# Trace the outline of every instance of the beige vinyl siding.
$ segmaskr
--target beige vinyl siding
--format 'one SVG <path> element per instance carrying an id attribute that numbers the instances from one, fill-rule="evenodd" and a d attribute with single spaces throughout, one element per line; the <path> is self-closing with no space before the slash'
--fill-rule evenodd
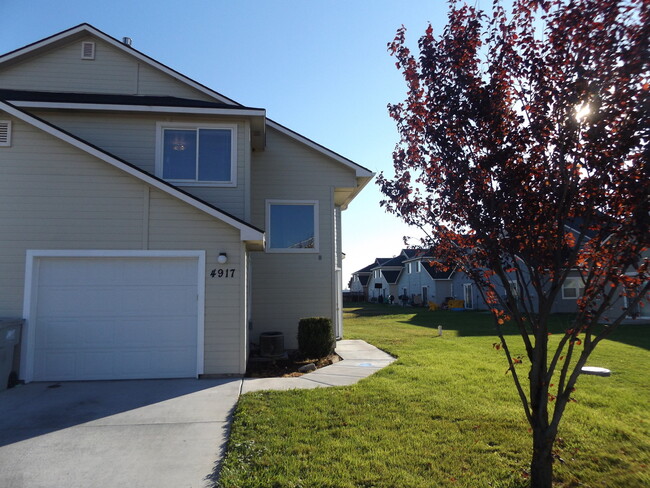
<path id="1" fill-rule="evenodd" d="M 139 63 L 138 68 L 138 90 L 137 95 L 170 96 L 215 102 L 215 99 L 152 67 L 143 63 Z"/>
<path id="2" fill-rule="evenodd" d="M 211 97 L 180 82 L 174 78 L 147 65 L 105 42 L 92 36 L 86 36 L 29 57 L 22 61 L 0 68 L 0 87 L 8 89 L 61 92 L 105 93 L 137 95 L 166 95 L 210 101 L 215 101 Z M 81 44 L 86 41 L 95 42 L 95 60 L 81 60 Z"/>
<path id="3" fill-rule="evenodd" d="M 103 162 L 74 147 L 13 118 L 13 143 L 11 148 L 0 148 L 0 227 L 2 234 L 0 241 L 0 316 L 22 317 L 26 249 L 185 250 L 206 250 L 205 341 L 205 374 L 243 373 L 245 340 L 246 308 L 243 304 L 245 284 L 245 265 L 244 250 L 237 230 Z M 220 266 L 216 262 L 219 252 L 228 252 L 227 268 L 235 268 L 235 277 L 227 279 L 210 278 L 209 271 Z"/>
<path id="4" fill-rule="evenodd" d="M 195 186 L 182 188 L 189 193 L 239 218 L 247 220 L 250 216 L 249 197 L 250 163 L 249 122 L 243 119 L 231 119 L 223 117 L 189 116 L 177 116 L 124 113 L 98 112 L 68 112 L 40 110 L 32 113 L 57 126 L 150 173 L 155 175 L 156 133 L 156 122 L 173 123 L 173 122 L 202 124 L 215 123 L 235 124 L 237 128 L 237 186 L 232 188 Z"/>
<path id="5" fill-rule="evenodd" d="M 265 152 L 253 153 L 251 176 L 252 186 L 252 224 L 263 229 L 266 225 L 266 200 L 317 200 L 319 204 L 319 252 L 302 254 L 288 253 L 252 253 L 252 326 L 251 341 L 257 343 L 261 332 L 268 331 L 282 331 L 285 335 L 285 345 L 288 349 L 297 347 L 296 331 L 299 319 L 304 317 L 321 316 L 332 318 L 334 300 L 335 234 L 333 187 L 351 187 L 355 185 L 355 176 L 352 170 L 348 169 L 305 146 L 297 143 L 274 129 L 267 128 L 267 146 Z"/>
<path id="6" fill-rule="evenodd" d="M 241 357 L 242 349 L 247 343 L 240 335 L 246 331 L 246 309 L 242 290 L 246 279 L 245 266 L 245 251 L 239 238 L 239 232 L 225 224 L 217 222 L 212 218 L 158 191 L 151 191 L 149 229 L 149 245 L 150 249 L 170 250 L 177 249 L 190 250 L 201 249 L 206 250 L 205 354 L 205 374 L 240 373 L 245 372 L 245 360 Z M 210 270 L 221 269 L 235 269 L 233 278 L 210 277 Z M 228 261 L 224 266 L 217 263 L 218 254 L 224 251 L 228 257 Z"/>

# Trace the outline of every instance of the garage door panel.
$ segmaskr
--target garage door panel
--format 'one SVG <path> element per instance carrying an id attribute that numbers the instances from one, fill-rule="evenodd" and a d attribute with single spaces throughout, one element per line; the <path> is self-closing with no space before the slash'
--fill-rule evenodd
<path id="1" fill-rule="evenodd" d="M 92 376 L 100 378 L 111 378 L 115 370 L 115 356 L 109 352 L 94 350 L 86 352 L 81 352 L 77 353 L 76 358 L 77 363 L 76 370 L 84 372 L 92 372 Z M 82 377 L 81 379 L 86 379 Z"/>
<path id="2" fill-rule="evenodd" d="M 37 357 L 35 368 L 35 374 L 38 373 L 39 377 L 43 376 L 42 380 L 58 380 L 73 379 L 76 368 L 76 354 L 72 352 L 45 351 Z"/>
<path id="3" fill-rule="evenodd" d="M 189 377 L 196 375 L 198 332 L 198 271 L 196 258 L 157 258 L 46 258 L 40 263 L 35 298 L 35 316 L 31 321 L 35 325 L 34 364 L 34 380 L 107 379 Z"/>

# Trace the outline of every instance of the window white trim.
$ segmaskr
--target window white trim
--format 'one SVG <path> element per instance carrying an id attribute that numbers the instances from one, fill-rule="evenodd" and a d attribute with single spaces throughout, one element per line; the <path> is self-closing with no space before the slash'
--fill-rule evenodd
<path id="1" fill-rule="evenodd" d="M 0 147 L 11 147 L 12 124 L 10 120 L 0 120 Z"/>
<path id="2" fill-rule="evenodd" d="M 29 320 L 36 314 L 32 300 L 38 285 L 38 264 L 40 258 L 62 257 L 87 258 L 181 258 L 196 259 L 197 265 L 197 350 L 196 373 L 197 377 L 204 373 L 204 353 L 205 289 L 205 277 L 206 255 L 205 251 L 191 251 L 127 250 L 27 250 L 26 254 L 23 311 L 23 316 L 25 323 L 22 335 L 21 348 L 21 361 L 20 365 L 21 377 L 26 383 L 32 381 L 34 376 L 35 344 L 36 332 L 34 326 Z"/>
<path id="3" fill-rule="evenodd" d="M 582 295 L 582 291 L 584 288 L 584 284 L 580 277 L 568 277 L 564 282 L 562 286 L 562 299 L 569 300 L 577 300 Z M 568 290 L 575 290 L 575 295 L 572 297 L 573 293 L 567 293 Z"/>
<path id="4" fill-rule="evenodd" d="M 237 187 L 237 126 L 234 124 L 207 124 L 179 122 L 156 122 L 156 129 L 155 175 L 178 186 L 211 187 Z M 230 181 L 211 181 L 189 180 L 167 179 L 163 178 L 163 159 L 164 129 L 196 130 L 203 129 L 213 129 L 230 130 L 231 134 L 231 177 Z"/>
<path id="5" fill-rule="evenodd" d="M 316 200 L 266 200 L 266 253 L 284 253 L 311 254 L 319 252 L 320 235 L 319 234 L 319 202 Z M 314 248 L 270 248 L 272 236 L 271 221 L 271 214 L 270 210 L 272 205 L 309 205 L 313 206 L 314 216 Z"/>
<path id="6" fill-rule="evenodd" d="M 520 291 L 519 284 L 517 280 L 509 280 L 509 283 L 511 291 L 513 295 L 516 299 L 520 298 Z"/>
<path id="7" fill-rule="evenodd" d="M 411 262 L 407 263 L 407 274 L 411 274 L 412 272 L 411 263 L 409 263 Z"/>
<path id="8" fill-rule="evenodd" d="M 472 283 L 463 283 L 463 289 L 464 309 L 474 309 L 474 303 L 473 288 Z"/>
<path id="9" fill-rule="evenodd" d="M 419 261 L 417 261 L 416 268 L 416 272 L 419 273 L 421 272 L 421 262 Z"/>

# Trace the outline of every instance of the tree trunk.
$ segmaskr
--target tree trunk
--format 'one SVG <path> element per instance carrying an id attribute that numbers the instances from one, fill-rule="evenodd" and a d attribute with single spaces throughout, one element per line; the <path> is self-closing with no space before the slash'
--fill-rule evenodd
<path id="1" fill-rule="evenodd" d="M 539 426 L 533 429 L 533 452 L 531 466 L 531 488 L 552 488 L 553 463 L 552 451 L 554 440 L 554 436 L 550 435 L 548 428 L 544 429 Z"/>

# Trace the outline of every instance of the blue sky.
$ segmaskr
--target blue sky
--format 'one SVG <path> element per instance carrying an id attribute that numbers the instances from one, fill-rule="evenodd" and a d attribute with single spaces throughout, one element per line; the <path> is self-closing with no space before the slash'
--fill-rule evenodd
<path id="1" fill-rule="evenodd" d="M 402 23 L 408 28 L 407 35 L 413 46 L 431 21 L 435 32 L 441 32 L 446 20 L 446 0 L 410 0 L 406 2 L 379 0 L 187 0 L 183 2 L 164 0 L 67 0 L 60 2 L 49 0 L 0 0 L 0 53 L 8 52 L 86 21 L 115 38 L 131 37 L 135 48 L 182 73 L 245 105 L 266 108 L 268 117 L 376 172 L 392 170 L 392 151 L 398 138 L 395 125 L 387 113 L 387 104 L 404 100 L 407 87 L 385 47 Z M 400 252 L 403 236 L 418 234 L 379 208 L 380 192 L 373 180 L 343 214 L 344 287 L 352 272 L 370 263 L 376 256 L 389 257 Z"/>

